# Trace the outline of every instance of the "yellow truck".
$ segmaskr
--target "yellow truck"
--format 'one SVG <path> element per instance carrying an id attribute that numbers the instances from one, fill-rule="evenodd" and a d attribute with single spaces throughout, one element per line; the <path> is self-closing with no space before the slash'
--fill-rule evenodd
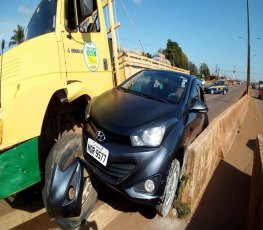
<path id="1" fill-rule="evenodd" d="M 116 43 L 115 30 L 120 24 L 114 22 L 112 6 L 112 1 L 90 0 L 41 0 L 30 20 L 25 33 L 25 42 L 4 53 L 1 57 L 0 117 L 0 198 L 4 198 L 29 187 L 41 181 L 44 177 L 44 168 L 47 157 L 53 145 L 66 133 L 80 131 L 84 118 L 85 108 L 92 97 L 96 96 L 118 84 L 142 68 L 172 69 L 183 72 L 188 72 L 139 55 L 127 52 L 118 52 Z M 109 25 L 105 22 L 104 14 L 108 10 L 109 20 Z"/>

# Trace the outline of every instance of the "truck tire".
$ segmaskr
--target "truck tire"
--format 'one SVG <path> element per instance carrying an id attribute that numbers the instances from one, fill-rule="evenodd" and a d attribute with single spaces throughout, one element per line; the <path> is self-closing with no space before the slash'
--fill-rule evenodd
<path id="1" fill-rule="evenodd" d="M 167 179 L 162 203 L 159 204 L 155 206 L 156 211 L 157 211 L 160 216 L 165 217 L 167 216 L 172 206 L 175 196 L 180 175 L 180 164 L 178 160 L 176 159 L 174 159 L 171 164 L 169 171 L 169 173 Z"/>
<path id="2" fill-rule="evenodd" d="M 46 161 L 45 168 L 45 185 L 42 191 L 42 195 L 44 204 L 47 210 L 52 207 L 47 207 L 46 199 L 49 197 L 49 194 L 51 183 L 53 169 L 56 164 L 62 169 L 67 168 L 74 159 L 82 154 L 81 134 L 77 133 L 66 133 L 56 142 L 48 156 Z M 83 188 L 83 194 L 82 199 L 81 212 L 79 216 L 75 217 L 54 219 L 53 217 L 51 221 L 62 229 L 74 229 L 80 226 L 84 223 L 94 207 L 97 197 L 96 185 L 92 184 L 89 176 L 88 172 L 84 172 L 85 178 Z"/>

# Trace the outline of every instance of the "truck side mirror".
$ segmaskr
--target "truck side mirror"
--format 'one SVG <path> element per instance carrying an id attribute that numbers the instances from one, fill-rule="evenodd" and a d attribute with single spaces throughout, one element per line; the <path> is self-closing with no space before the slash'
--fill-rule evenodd
<path id="1" fill-rule="evenodd" d="M 80 0 L 80 6 L 81 10 L 82 18 L 86 18 L 92 15 L 93 11 L 93 0 Z"/>

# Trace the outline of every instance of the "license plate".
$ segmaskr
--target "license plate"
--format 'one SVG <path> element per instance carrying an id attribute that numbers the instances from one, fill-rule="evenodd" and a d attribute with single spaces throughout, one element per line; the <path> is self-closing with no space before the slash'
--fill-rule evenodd
<path id="1" fill-rule="evenodd" d="M 87 147 L 87 151 L 89 155 L 90 155 L 103 165 L 106 166 L 108 158 L 109 152 L 108 150 L 96 142 L 89 138 L 88 137 Z"/>

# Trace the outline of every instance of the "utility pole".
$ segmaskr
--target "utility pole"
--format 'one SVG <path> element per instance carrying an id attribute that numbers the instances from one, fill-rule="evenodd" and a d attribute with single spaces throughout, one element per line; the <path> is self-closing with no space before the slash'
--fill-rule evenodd
<path id="1" fill-rule="evenodd" d="M 232 80 L 234 80 L 235 72 L 235 65 L 234 67 Z"/>
<path id="2" fill-rule="evenodd" d="M 249 0 L 247 0 L 247 34 L 248 32 L 247 37 L 247 82 L 246 93 L 248 94 L 249 87 L 250 83 L 250 30 L 249 13 Z"/>

